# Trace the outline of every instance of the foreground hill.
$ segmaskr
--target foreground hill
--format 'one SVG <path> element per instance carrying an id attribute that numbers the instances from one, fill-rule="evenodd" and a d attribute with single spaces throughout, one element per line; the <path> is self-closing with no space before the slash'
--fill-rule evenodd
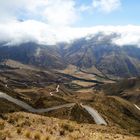
<path id="1" fill-rule="evenodd" d="M 112 140 L 116 139 L 123 140 L 137 140 L 140 138 L 135 136 L 131 135 L 124 130 L 119 128 L 113 127 L 100 126 L 87 124 L 78 124 L 75 122 L 46 117 L 29 113 L 19 112 L 18 113 L 14 113 L 3 115 L 1 116 L 0 123 L 0 139 L 2 140 L 6 139 L 17 140 L 21 140 L 21 139 L 25 140 L 29 140 L 33 139 L 38 140 L 85 140 L 94 140 L 92 139 L 101 140 Z"/>

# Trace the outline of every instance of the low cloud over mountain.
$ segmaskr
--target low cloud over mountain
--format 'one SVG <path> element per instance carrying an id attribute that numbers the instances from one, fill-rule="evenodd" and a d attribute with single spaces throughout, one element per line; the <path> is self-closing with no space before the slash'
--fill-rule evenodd
<path id="1" fill-rule="evenodd" d="M 7 23 L 0 23 L 0 33 L 1 31 L 0 37 L 0 41 L 10 45 L 14 45 L 23 43 L 32 42 L 38 43 L 41 44 L 54 44 L 58 42 L 69 42 L 75 39 L 92 35 L 93 36 L 98 33 L 101 32 L 107 35 L 114 33 L 118 34 L 119 36 L 113 40 L 116 44 L 120 45 L 124 45 L 128 44 L 133 45 L 139 45 L 140 41 L 140 26 L 135 26 L 131 25 L 125 26 L 98 26 L 90 27 L 84 28 L 86 27 L 80 28 L 66 26 L 60 27 L 51 26 L 51 25 L 33 20 L 28 20 L 26 21 L 15 21 Z"/>

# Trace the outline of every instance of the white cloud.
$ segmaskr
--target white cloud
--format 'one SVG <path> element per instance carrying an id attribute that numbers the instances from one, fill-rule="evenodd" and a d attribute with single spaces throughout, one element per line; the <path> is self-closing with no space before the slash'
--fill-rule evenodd
<path id="1" fill-rule="evenodd" d="M 62 39 L 62 33 L 65 41 L 66 40 L 64 34 L 63 34 L 61 29 L 68 28 L 65 26 L 71 26 L 78 18 L 78 12 L 79 12 L 76 7 L 76 1 L 74 0 L 19 0 L 3 0 L 5 1 L 0 0 L 0 33 L 1 31 L 0 37 L 0 41 L 8 41 L 9 44 L 18 44 L 22 42 L 34 41 L 44 43 L 48 42 L 50 45 L 52 42 L 61 41 Z M 17 20 L 22 19 L 26 20 L 24 22 L 20 22 Z M 59 37 L 57 31 L 59 31 Z"/>
<path id="2" fill-rule="evenodd" d="M 98 26 L 83 28 L 77 28 L 65 26 L 66 27 L 59 27 L 51 26 L 48 24 L 41 22 L 40 22 L 33 20 L 29 20 L 23 22 L 15 21 L 8 23 L 1 23 L 0 26 L 0 42 L 7 42 L 7 43 L 12 45 L 14 44 L 18 44 L 28 42 L 34 42 L 42 44 L 55 44 L 55 43 L 64 41 L 69 42 L 75 39 L 83 37 L 90 35 L 94 35 L 100 32 L 104 32 L 103 33 L 108 35 L 109 34 L 116 33 L 122 35 L 114 40 L 115 43 L 119 45 L 130 44 L 138 44 L 139 46 L 140 40 L 140 26 L 135 26 L 131 25 L 125 26 Z"/>
<path id="3" fill-rule="evenodd" d="M 45 22 L 45 23 L 57 26 L 62 26 L 71 25 L 76 22 L 78 18 L 79 19 L 80 14 L 86 11 L 90 12 L 94 12 L 96 10 L 100 10 L 108 13 L 119 8 L 121 4 L 121 0 L 93 0 L 93 2 L 92 3 L 88 5 L 84 5 L 84 2 L 78 5 L 76 0 L 0 0 L 0 22 L 4 21 L 8 21 L 18 19 L 32 19 Z"/>
<path id="4" fill-rule="evenodd" d="M 79 11 L 83 12 L 88 11 L 92 11 L 93 9 L 94 8 L 90 5 L 83 5 L 85 4 L 81 5 L 79 8 Z"/>
<path id="5" fill-rule="evenodd" d="M 76 11 L 77 13 L 76 7 L 75 9 L 75 4 L 74 0 L 48 0 L 48 4 L 44 11 L 43 15 L 44 14 L 43 18 L 44 17 L 45 17 L 49 24 L 53 25 L 57 26 L 55 25 L 60 26 L 69 25 L 73 24 L 78 17 Z"/>
<path id="6" fill-rule="evenodd" d="M 0 41 L 3 42 L 8 42 L 8 44 L 12 44 L 10 45 L 24 43 L 29 42 L 33 42 L 45 44 L 46 43 L 50 44 L 55 42 L 55 37 L 53 33 L 54 32 L 49 25 L 45 24 L 45 23 L 32 20 L 28 20 L 28 21 L 21 22 L 17 21 L 10 21 L 12 22 L 5 24 L 7 23 L 1 23 L 0 26 L 0 33 L 1 31 L 0 37 Z"/>
<path id="7" fill-rule="evenodd" d="M 99 10 L 104 12 L 109 13 L 117 9 L 121 6 L 121 1 L 119 0 L 93 0 L 93 8 L 99 9 Z"/>
<path id="8" fill-rule="evenodd" d="M 91 14 L 95 12 L 95 11 L 102 12 L 99 14 L 104 14 L 102 13 L 108 14 L 121 8 L 122 2 L 121 4 L 121 0 L 92 0 L 92 3 L 90 4 L 86 4 L 88 5 L 83 4 L 78 8 L 80 12 L 87 12 Z"/>
<path id="9" fill-rule="evenodd" d="M 36 19 L 45 22 L 49 24 L 60 26 L 69 25 L 73 24 L 77 19 L 78 17 L 78 12 L 75 5 L 75 0 L 19 0 L 6 0 L 2 1 L 2 0 L 0 2 L 0 17 L 1 21 L 4 20 L 4 21 L 8 19 L 9 20 L 19 18 L 23 18 L 23 17 L 27 19 Z"/>

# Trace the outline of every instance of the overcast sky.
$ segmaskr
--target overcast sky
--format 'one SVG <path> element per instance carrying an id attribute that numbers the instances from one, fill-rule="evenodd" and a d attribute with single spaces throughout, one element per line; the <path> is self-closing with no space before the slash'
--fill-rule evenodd
<path id="1" fill-rule="evenodd" d="M 109 34 L 113 32 L 117 32 L 117 33 L 121 34 L 121 37 L 116 39 L 115 42 L 120 45 L 127 44 L 139 44 L 140 40 L 140 14 L 139 16 L 140 10 L 139 6 L 140 4 L 140 0 L 0 0 L 0 41 L 8 42 L 8 44 L 17 44 L 25 42 L 34 41 L 38 43 L 47 44 L 53 44 L 60 41 L 68 41 L 91 34 L 95 34 L 100 31 L 106 33 L 104 34 Z"/>

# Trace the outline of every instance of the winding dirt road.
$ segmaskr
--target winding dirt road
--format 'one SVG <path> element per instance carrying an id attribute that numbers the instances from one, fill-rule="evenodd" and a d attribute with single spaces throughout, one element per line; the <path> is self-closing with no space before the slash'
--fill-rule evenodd
<path id="1" fill-rule="evenodd" d="M 52 97 L 54 93 L 58 93 L 59 91 L 59 89 L 60 85 L 57 85 L 56 90 L 54 92 L 50 92 L 50 94 Z"/>
<path id="2" fill-rule="evenodd" d="M 30 112 L 35 113 L 43 113 L 55 110 L 66 107 L 68 108 L 73 106 L 77 103 L 70 103 L 62 105 L 56 106 L 50 108 L 40 109 L 36 109 L 24 102 L 20 100 L 14 98 L 5 93 L 1 92 L 0 93 L 0 98 L 6 99 L 7 100 L 21 107 Z M 95 121 L 96 124 L 100 124 L 107 125 L 107 124 L 100 114 L 94 109 L 93 108 L 86 105 L 84 105 L 81 103 L 80 105 L 92 116 Z M 57 85 L 56 90 L 57 91 L 51 92 L 49 93 L 52 94 L 56 92 L 56 93 L 59 92 L 59 87 L 61 86 Z"/>
<path id="3" fill-rule="evenodd" d="M 49 108 L 43 109 L 36 109 L 24 102 L 14 98 L 6 94 L 7 93 L 0 92 L 0 98 L 3 98 L 21 107 L 30 112 L 35 113 L 41 113 L 48 112 L 54 110 L 55 110 L 66 107 L 70 107 L 75 105 L 75 103 L 71 103 L 57 106 Z"/>
<path id="4" fill-rule="evenodd" d="M 80 104 L 94 119 L 96 123 L 96 124 L 100 124 L 107 125 L 106 121 L 102 118 L 102 117 L 95 109 L 91 107 L 86 105 Z"/>
<path id="5" fill-rule="evenodd" d="M 140 106 L 139 108 L 135 103 L 134 106 L 139 110 L 140 110 Z"/>

